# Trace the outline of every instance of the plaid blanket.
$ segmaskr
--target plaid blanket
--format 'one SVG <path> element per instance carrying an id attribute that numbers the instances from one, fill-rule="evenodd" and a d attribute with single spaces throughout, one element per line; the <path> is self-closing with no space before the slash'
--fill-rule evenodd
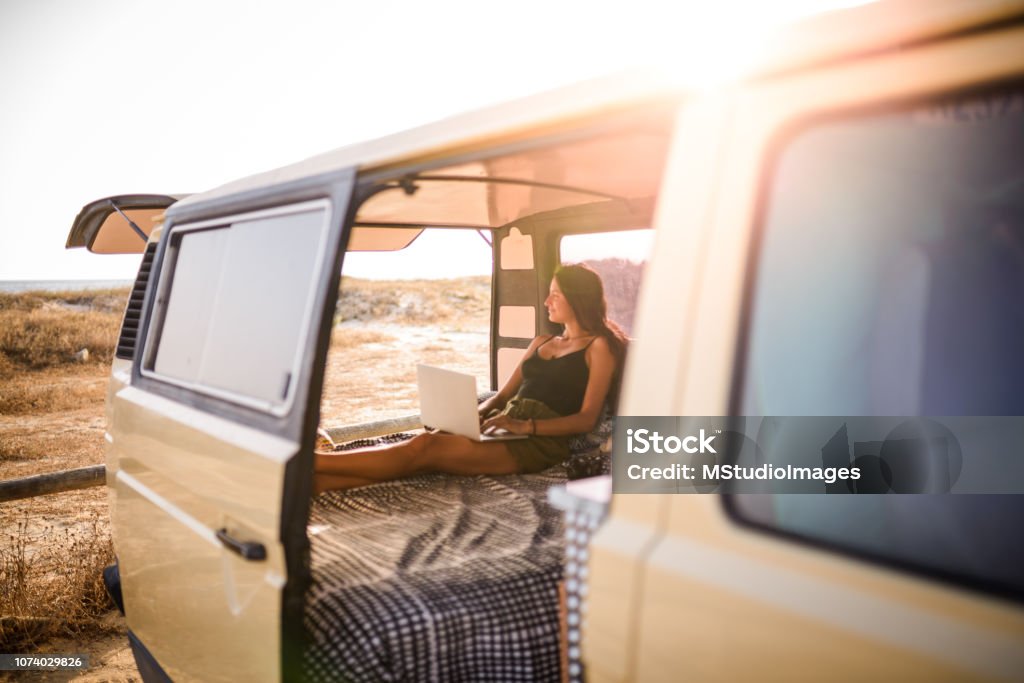
<path id="1" fill-rule="evenodd" d="M 312 681 L 556 681 L 560 674 L 557 582 L 562 578 L 564 544 L 562 513 L 546 504 L 546 489 L 566 480 L 563 468 L 553 468 L 540 474 L 464 477 L 425 475 L 346 491 L 321 494 L 313 503 L 309 527 L 312 550 L 313 587 L 308 591 L 305 622 L 312 641 L 304 656 L 304 677 Z"/>

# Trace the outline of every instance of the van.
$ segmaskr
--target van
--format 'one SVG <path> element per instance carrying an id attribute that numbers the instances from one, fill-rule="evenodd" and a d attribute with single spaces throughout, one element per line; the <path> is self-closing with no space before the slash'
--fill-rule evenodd
<path id="1" fill-rule="evenodd" d="M 573 240 L 603 237 L 608 258 L 649 239 L 649 252 L 622 298 L 632 337 L 617 412 L 624 416 L 807 415 L 1024 415 L 1024 36 L 1024 2 L 878 4 L 834 13 L 796 26 L 746 80 L 717 88 L 687 89 L 667 75 L 635 74 L 586 83 L 333 152 L 191 196 L 127 195 L 93 202 L 78 216 L 67 245 L 105 253 L 144 253 L 112 367 L 107 409 L 107 474 L 117 565 L 106 575 L 125 612 L 133 650 L 144 680 L 749 680 L 1017 680 L 1024 669 L 1024 556 L 1020 542 L 1021 496 L 615 495 L 570 509 L 567 529 L 543 497 L 573 466 L 508 479 L 427 477 L 358 494 L 312 495 L 312 468 L 344 265 L 362 251 L 396 254 L 430 232 L 480 233 L 492 264 L 483 367 L 491 390 L 500 387 L 534 335 L 553 330 L 541 304 L 556 265 L 571 258 Z M 354 428 L 323 424 L 332 437 L 374 439 L 415 427 L 415 421 L 386 419 Z M 480 533 L 450 546 L 460 519 Z M 561 490 L 587 500 L 588 480 Z M 607 433 L 581 445 L 587 458 Z"/>

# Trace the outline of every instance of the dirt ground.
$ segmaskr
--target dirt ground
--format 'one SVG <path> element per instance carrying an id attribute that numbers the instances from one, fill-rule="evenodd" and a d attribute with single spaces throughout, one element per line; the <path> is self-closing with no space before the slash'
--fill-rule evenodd
<path id="1" fill-rule="evenodd" d="M 329 359 L 322 403 L 322 424 L 335 426 L 416 413 L 415 364 L 422 362 L 458 369 L 478 376 L 481 391 L 488 373 L 486 322 L 462 320 L 439 326 L 344 322 L 336 329 Z M 41 393 L 63 396 L 63 400 L 43 402 L 48 408 L 30 414 L 0 415 L 0 480 L 103 463 L 104 401 L 108 371 L 100 366 L 87 366 L 76 372 L 35 373 L 32 378 Z M 22 528 L 29 554 L 40 551 L 63 532 L 109 535 L 107 490 L 100 487 L 0 504 L 0 551 L 11 544 L 14 530 Z M 86 639 L 48 640 L 34 651 L 42 653 L 88 653 L 91 667 L 84 672 L 69 672 L 0 674 L 0 680 L 89 681 L 140 681 L 127 640 L 124 620 L 115 610 L 103 617 L 102 633 Z"/>

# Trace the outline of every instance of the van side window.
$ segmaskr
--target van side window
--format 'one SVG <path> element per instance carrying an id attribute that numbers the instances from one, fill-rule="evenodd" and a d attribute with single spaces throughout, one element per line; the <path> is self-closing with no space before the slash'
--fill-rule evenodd
<path id="1" fill-rule="evenodd" d="M 594 269 L 601 277 L 605 287 L 609 318 L 620 324 L 627 334 L 631 334 L 636 303 L 644 267 L 649 259 L 653 238 L 653 230 L 648 229 L 565 235 L 559 242 L 560 263 L 584 263 Z"/>
<path id="2" fill-rule="evenodd" d="M 737 415 L 964 416 L 1024 415 L 1024 159 L 1024 90 L 1018 88 L 926 103 L 891 113 L 854 115 L 813 122 L 786 140 L 769 175 L 759 254 L 755 254 L 739 388 L 731 409 Z M 818 544 L 1017 597 L 1024 595 L 1024 547 L 1015 541 L 1024 512 L 1021 495 L 738 496 L 729 499 L 730 511 L 749 522 Z M 961 443 L 964 454 L 971 452 L 970 434 Z M 951 458 L 951 482 L 960 473 Z"/>
<path id="3" fill-rule="evenodd" d="M 327 212 L 322 201 L 276 212 L 263 212 L 240 217 L 226 224 L 187 226 L 172 233 L 158 297 L 156 335 L 151 334 L 145 369 L 167 381 L 247 405 L 285 412 L 308 328 L 327 227 Z"/>

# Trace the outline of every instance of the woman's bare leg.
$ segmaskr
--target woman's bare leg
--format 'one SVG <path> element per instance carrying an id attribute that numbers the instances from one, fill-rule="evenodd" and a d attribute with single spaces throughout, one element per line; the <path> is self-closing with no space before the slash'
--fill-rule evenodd
<path id="1" fill-rule="evenodd" d="M 353 488 L 378 483 L 376 480 L 359 477 L 354 477 L 342 475 L 334 475 L 315 472 L 313 485 L 314 489 L 313 494 L 317 495 L 325 491 Z"/>
<path id="2" fill-rule="evenodd" d="M 384 448 L 374 448 L 337 453 L 315 454 L 315 492 L 339 488 L 347 488 L 396 479 L 423 472 L 441 472 L 464 475 L 483 474 L 510 474 L 518 471 L 518 464 L 503 442 L 477 442 L 464 437 L 446 434 L 425 433 L 405 442 Z"/>

